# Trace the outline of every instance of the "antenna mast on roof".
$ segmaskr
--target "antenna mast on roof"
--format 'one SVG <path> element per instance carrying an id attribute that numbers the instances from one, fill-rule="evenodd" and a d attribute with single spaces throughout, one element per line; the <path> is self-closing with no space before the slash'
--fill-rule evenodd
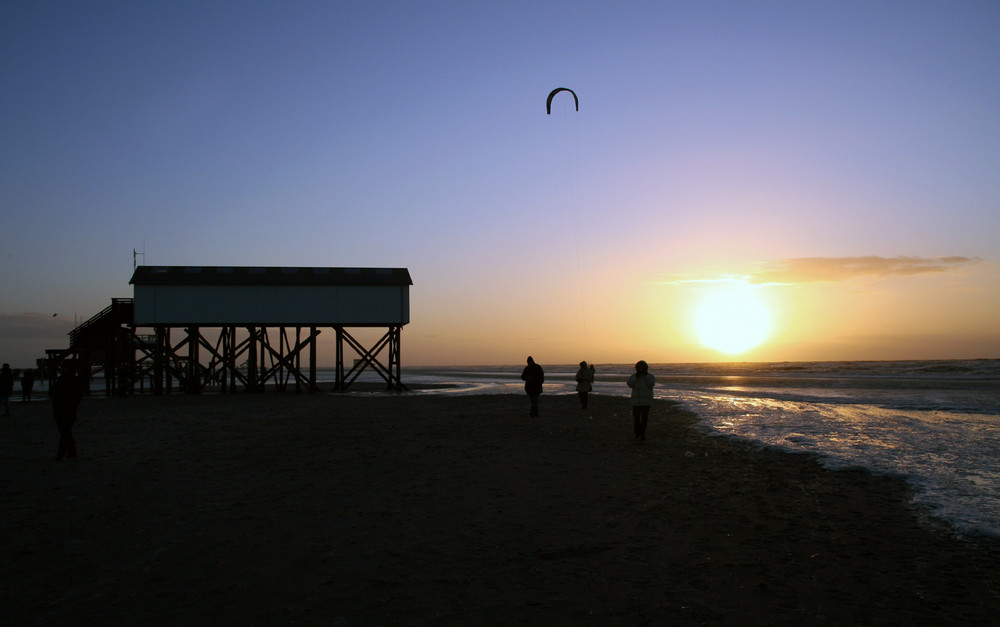
<path id="1" fill-rule="evenodd" d="M 145 239 L 143 242 L 143 251 L 138 253 L 134 247 L 133 250 L 133 270 L 137 269 L 137 257 L 142 255 L 144 264 L 145 264 Z"/>

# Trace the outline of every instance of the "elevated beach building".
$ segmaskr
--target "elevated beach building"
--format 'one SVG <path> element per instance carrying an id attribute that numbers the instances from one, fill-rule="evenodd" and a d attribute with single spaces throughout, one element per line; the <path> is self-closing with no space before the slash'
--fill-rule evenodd
<path id="1" fill-rule="evenodd" d="M 262 391 L 269 383 L 279 390 L 316 390 L 317 342 L 323 329 L 333 328 L 335 346 L 335 391 L 346 391 L 365 369 L 376 371 L 389 389 L 401 390 L 400 329 L 409 322 L 409 286 L 413 284 L 407 268 L 137 266 L 129 283 L 133 286 L 133 299 L 114 299 L 111 306 L 70 333 L 71 347 L 61 354 L 74 356 L 91 369 L 103 370 L 110 392 L 124 393 L 149 382 L 155 393 L 169 392 L 175 384 L 186 392 L 198 392 L 209 386 L 225 391 Z M 350 333 L 351 328 L 384 328 L 381 338 L 367 347 Z M 348 367 L 344 360 L 349 352 L 358 355 Z"/>

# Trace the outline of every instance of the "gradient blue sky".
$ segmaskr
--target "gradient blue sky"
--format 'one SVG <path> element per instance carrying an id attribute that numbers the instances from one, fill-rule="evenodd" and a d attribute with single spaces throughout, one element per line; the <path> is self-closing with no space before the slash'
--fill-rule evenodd
<path id="1" fill-rule="evenodd" d="M 738 360 L 1000 357 L 1000 6 L 999 2 L 208 2 L 7 2 L 0 6 L 0 199 L 5 223 L 0 231 L 0 359 L 22 366 L 47 348 L 63 346 L 74 316 L 90 317 L 118 296 L 129 296 L 134 248 L 152 265 L 389 266 L 411 269 L 411 323 L 403 331 L 403 364 L 520 363 L 529 352 L 542 362 L 712 361 L 735 358 L 704 348 L 692 334 L 690 318 L 704 292 L 728 278 L 754 287 L 774 318 L 767 340 Z M 545 97 L 559 85 L 576 90 L 581 110 L 563 93 L 546 116 Z"/>

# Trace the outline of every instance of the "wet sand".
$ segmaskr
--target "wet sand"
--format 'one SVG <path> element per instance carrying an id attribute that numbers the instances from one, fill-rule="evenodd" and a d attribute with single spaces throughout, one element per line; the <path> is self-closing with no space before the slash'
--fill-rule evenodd
<path id="1" fill-rule="evenodd" d="M 56 463 L 57 434 L 48 402 L 14 403 L 14 415 L 0 422 L 2 614 L 10 625 L 52 624 L 561 625 L 721 624 L 780 625 L 996 624 L 1000 615 L 1000 550 L 996 541 L 959 539 L 911 508 L 905 483 L 856 471 L 828 472 L 808 456 L 761 450 L 697 431 L 693 417 L 664 401 L 654 406 L 646 443 L 633 440 L 627 399 L 594 396 L 584 412 L 572 396 L 542 396 L 541 418 L 530 419 L 524 396 L 266 394 L 85 399 L 75 431 L 80 458 Z"/>

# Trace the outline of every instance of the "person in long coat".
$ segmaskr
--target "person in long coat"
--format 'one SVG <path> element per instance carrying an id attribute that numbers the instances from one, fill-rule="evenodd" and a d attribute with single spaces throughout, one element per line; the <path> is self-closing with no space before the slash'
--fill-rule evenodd
<path id="1" fill-rule="evenodd" d="M 577 384 L 576 390 L 581 403 L 581 408 L 586 409 L 588 405 L 588 394 L 592 389 L 595 376 L 595 368 L 593 364 L 588 365 L 586 361 L 580 361 L 580 367 L 575 376 Z"/>
<path id="2" fill-rule="evenodd" d="M 645 434 L 653 398 L 653 388 L 655 384 L 655 378 L 648 370 L 648 364 L 644 361 L 639 361 L 635 366 L 636 372 L 628 379 L 627 384 L 631 389 L 631 405 L 634 422 L 635 437 L 640 440 L 645 440 Z"/>
<path id="3" fill-rule="evenodd" d="M 0 369 L 0 403 L 3 407 L 3 416 L 10 416 L 10 397 L 13 393 L 14 377 L 13 372 L 8 364 L 4 363 Z"/>
<path id="4" fill-rule="evenodd" d="M 51 392 L 54 416 L 60 436 L 57 460 L 77 457 L 76 443 L 72 435 L 72 429 L 77 417 L 77 410 L 83 395 L 83 380 L 77 375 L 74 365 L 67 361 L 62 364 L 60 374 L 54 383 Z"/>
<path id="5" fill-rule="evenodd" d="M 22 402 L 29 402 L 31 399 L 35 376 L 34 370 L 30 369 L 25 369 L 22 373 L 21 380 Z"/>
<path id="6" fill-rule="evenodd" d="M 537 417 L 539 414 L 539 398 L 542 392 L 544 379 L 544 373 L 542 368 L 529 356 L 527 359 L 527 365 L 523 370 L 520 378 L 525 381 L 524 388 L 530 400 L 530 417 Z"/>

